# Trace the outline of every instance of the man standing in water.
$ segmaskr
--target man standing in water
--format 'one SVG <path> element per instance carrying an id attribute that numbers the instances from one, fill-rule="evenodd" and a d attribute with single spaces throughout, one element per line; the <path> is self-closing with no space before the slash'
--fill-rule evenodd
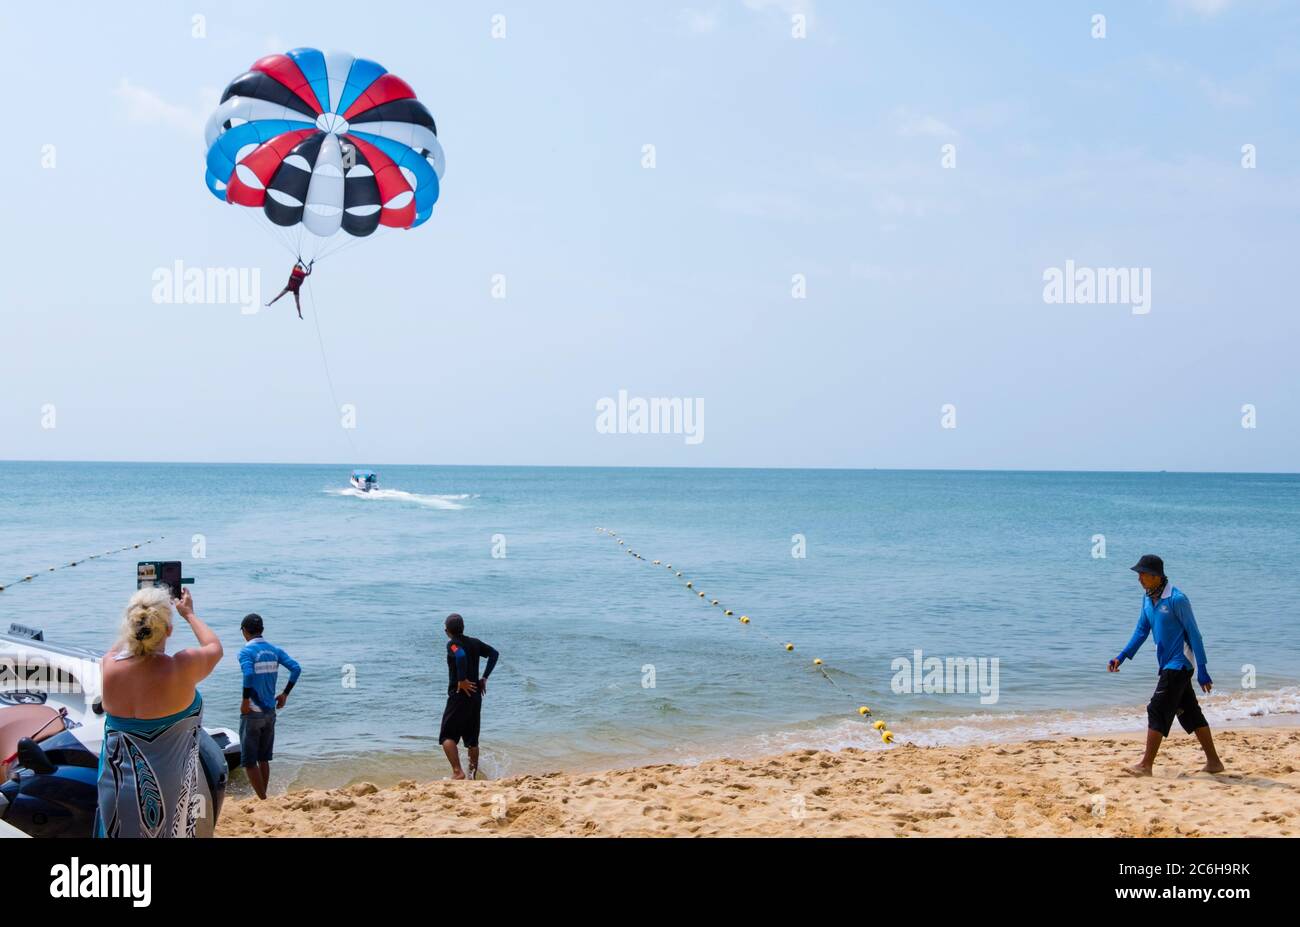
<path id="1" fill-rule="evenodd" d="M 263 638 L 264 622 L 258 614 L 247 614 L 241 623 L 241 631 L 247 643 L 240 651 L 239 657 L 243 678 L 243 694 L 240 717 L 241 764 L 260 799 L 266 799 L 269 780 L 269 764 L 272 759 L 277 709 L 284 709 L 288 696 L 301 674 L 301 666 L 284 651 Z M 279 666 L 285 666 L 291 674 L 284 689 L 278 696 L 275 691 Z"/>
<path id="2" fill-rule="evenodd" d="M 1161 558 L 1147 553 L 1133 567 L 1145 592 L 1142 610 L 1135 630 L 1128 644 L 1108 665 L 1109 672 L 1117 672 L 1124 659 L 1131 659 L 1152 632 L 1156 643 L 1159 676 L 1157 686 L 1147 708 L 1148 726 L 1145 753 L 1140 763 L 1125 769 L 1131 775 L 1150 776 L 1157 753 L 1176 716 L 1185 731 L 1196 735 L 1208 759 L 1203 771 L 1211 773 L 1223 772 L 1224 766 L 1217 754 L 1208 724 L 1199 706 L 1192 683 L 1194 657 L 1198 683 L 1206 694 L 1212 690 L 1203 643 L 1188 599 L 1168 581 Z"/>
<path id="3" fill-rule="evenodd" d="M 465 635 L 463 617 L 453 613 L 445 620 L 445 632 L 448 638 L 446 655 L 449 674 L 448 699 L 442 720 L 439 738 L 453 771 L 453 779 L 467 779 L 461 768 L 457 742 L 463 740 L 469 755 L 469 779 L 476 779 L 479 763 L 479 736 L 482 697 L 486 692 L 486 683 L 499 657 L 498 651 L 480 640 Z M 480 678 L 478 661 L 486 657 L 487 663 Z"/>

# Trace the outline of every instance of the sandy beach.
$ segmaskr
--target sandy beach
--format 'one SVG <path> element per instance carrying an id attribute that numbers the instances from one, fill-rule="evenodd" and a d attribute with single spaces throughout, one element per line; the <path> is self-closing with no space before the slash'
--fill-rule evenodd
<path id="1" fill-rule="evenodd" d="M 524 775 L 492 781 L 405 781 L 385 790 L 363 781 L 339 789 L 294 791 L 259 802 L 253 799 L 227 801 L 218 830 L 221 836 L 1074 836 L 1293 836 L 1300 832 L 1300 728 L 1292 726 L 1215 731 L 1227 772 L 1214 776 L 1200 772 L 1204 757 L 1193 738 L 1178 735 L 1165 742 L 1152 779 L 1131 779 L 1122 769 L 1140 756 L 1140 734 L 949 747 L 899 746 L 889 750 L 798 751 L 754 760 L 717 759 L 694 766 L 657 765 L 593 774 Z"/>

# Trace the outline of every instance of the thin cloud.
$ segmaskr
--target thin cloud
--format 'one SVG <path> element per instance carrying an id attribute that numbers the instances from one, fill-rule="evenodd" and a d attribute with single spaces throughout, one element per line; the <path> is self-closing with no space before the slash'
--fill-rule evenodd
<path id="1" fill-rule="evenodd" d="M 802 14 L 810 26 L 814 23 L 815 15 L 813 0 L 743 0 L 744 6 L 749 10 L 760 13 L 769 12 L 779 12 L 784 14 L 787 18 L 796 14 Z"/>
<path id="2" fill-rule="evenodd" d="M 881 265 L 857 261 L 852 261 L 848 270 L 851 278 L 873 282 L 893 282 L 896 274 L 890 269 Z"/>
<path id="3" fill-rule="evenodd" d="M 961 111 L 957 121 L 967 129 L 984 131 L 1002 128 L 1015 122 L 1023 108 L 1020 103 L 1007 100 L 996 100 L 965 107 Z"/>
<path id="4" fill-rule="evenodd" d="M 716 31 L 720 24 L 720 17 L 717 10 L 703 10 L 691 8 L 684 8 L 679 12 L 678 19 L 689 33 L 696 35 L 710 34 Z"/>
<path id="5" fill-rule="evenodd" d="M 212 107 L 202 103 L 191 106 L 169 102 L 156 92 L 133 83 L 128 78 L 122 78 L 113 92 L 115 97 L 123 104 L 127 119 L 133 123 L 166 127 L 189 135 L 202 136 L 207 114 Z M 202 97 L 216 96 L 205 90 Z"/>
<path id="6" fill-rule="evenodd" d="M 1247 106 L 1251 104 L 1251 98 L 1245 95 L 1231 90 L 1220 85 L 1208 78 L 1200 78 L 1199 86 L 1209 100 L 1217 106 Z"/>
<path id="7" fill-rule="evenodd" d="M 802 197 L 786 193 L 728 192 L 718 197 L 716 204 L 721 210 L 749 218 L 791 221 L 811 221 L 819 217 L 818 212 Z"/>
<path id="8" fill-rule="evenodd" d="M 753 11 L 778 10 L 789 14 L 798 13 L 804 13 L 811 16 L 812 12 L 812 0 L 743 0 L 745 6 Z"/>
<path id="9" fill-rule="evenodd" d="M 1182 62 L 1157 56 L 1148 56 L 1143 59 L 1144 68 L 1151 74 L 1161 79 L 1181 84 L 1187 87 L 1196 86 L 1212 104 L 1222 107 L 1238 107 L 1251 105 L 1252 101 L 1246 94 L 1232 90 L 1209 77 L 1204 75 L 1198 75 Z"/>
<path id="10" fill-rule="evenodd" d="M 897 134 L 904 137 L 914 137 L 921 136 L 939 138 L 954 137 L 959 133 L 949 125 L 936 117 L 926 114 L 913 114 L 904 109 L 899 109 L 896 113 L 898 122 Z"/>
<path id="11" fill-rule="evenodd" d="M 1228 8 L 1232 0 L 1172 0 L 1173 6 L 1181 11 L 1190 12 L 1206 17 L 1214 16 Z"/>

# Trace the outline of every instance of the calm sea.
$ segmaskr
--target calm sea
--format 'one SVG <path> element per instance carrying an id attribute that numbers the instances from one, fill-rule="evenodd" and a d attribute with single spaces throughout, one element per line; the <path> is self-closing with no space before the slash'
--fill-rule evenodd
<path id="1" fill-rule="evenodd" d="M 0 463 L 0 584 L 33 572 L 37 579 L 0 592 L 0 625 L 15 621 L 44 628 L 48 640 L 104 649 L 133 590 L 136 559 L 183 559 L 198 611 L 222 636 L 228 656 L 202 687 L 207 723 L 235 728 L 241 687 L 237 661 L 242 615 L 255 610 L 267 620 L 267 636 L 300 660 L 306 671 L 278 725 L 276 786 L 437 778 L 448 771 L 435 739 L 447 684 L 442 619 L 453 610 L 503 655 L 484 705 L 484 767 L 490 775 L 758 754 L 800 747 L 885 747 L 856 709 L 863 703 L 905 743 L 950 743 L 1141 727 L 1156 668 L 1153 642 L 1116 676 L 1104 666 L 1129 638 L 1141 603 L 1131 564 L 1146 551 L 1163 555 L 1172 581 L 1189 595 L 1204 636 L 1217 691 L 1204 701 L 1212 724 L 1299 710 L 1300 475 L 531 468 L 380 466 L 380 492 L 362 498 L 348 488 L 349 466 Z M 917 654 L 984 666 L 982 691 L 899 691 Z M 48 567 L 148 539 L 149 546 L 47 573 Z M 713 607 L 683 586 L 687 579 L 721 605 Z M 181 622 L 176 641 L 192 640 Z"/>

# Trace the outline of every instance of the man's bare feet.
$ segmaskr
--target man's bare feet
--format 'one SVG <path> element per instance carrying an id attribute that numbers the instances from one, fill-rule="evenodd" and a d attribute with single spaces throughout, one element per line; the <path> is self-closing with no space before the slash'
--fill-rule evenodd
<path id="1" fill-rule="evenodd" d="M 1152 775 L 1152 769 L 1139 763 L 1129 766 L 1124 767 L 1123 772 L 1128 775 L 1136 777 L 1148 777 Z"/>
<path id="2" fill-rule="evenodd" d="M 467 778 L 462 770 L 457 769 L 453 773 L 451 777 L 454 780 L 463 780 Z"/>
<path id="3" fill-rule="evenodd" d="M 1203 767 L 1202 771 L 1213 774 L 1222 773 L 1225 769 L 1224 765 L 1220 760 L 1209 762 Z"/>

